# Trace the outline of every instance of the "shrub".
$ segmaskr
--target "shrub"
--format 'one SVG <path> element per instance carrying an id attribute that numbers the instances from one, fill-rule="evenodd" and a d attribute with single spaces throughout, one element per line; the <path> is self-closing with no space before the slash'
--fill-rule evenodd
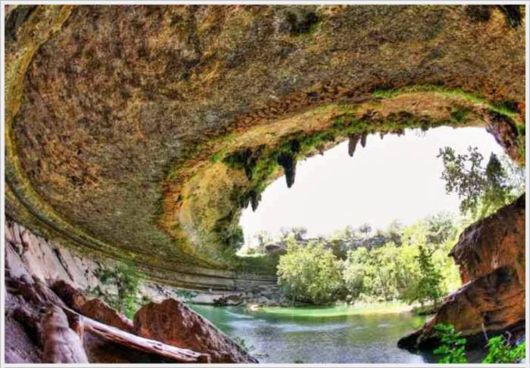
<path id="1" fill-rule="evenodd" d="M 498 336 L 489 339 L 487 346 L 488 353 L 481 363 L 516 363 L 524 360 L 525 356 L 525 343 L 520 343 L 514 347 L 510 346 L 509 342 L 502 336 Z"/>
<path id="2" fill-rule="evenodd" d="M 452 325 L 442 324 L 437 324 L 435 327 L 436 335 L 440 340 L 440 346 L 434 350 L 434 354 L 440 356 L 438 363 L 467 363 L 467 359 L 465 355 L 465 349 L 466 339 L 461 337 L 461 333 L 456 331 Z"/>
<path id="3" fill-rule="evenodd" d="M 327 304 L 334 301 L 342 285 L 341 267 L 340 263 L 331 250 L 327 249 L 320 243 L 313 242 L 306 245 L 298 244 L 294 239 L 288 242 L 287 249 L 287 254 L 280 257 L 277 274 L 278 274 L 278 283 L 285 293 L 289 297 L 294 301 L 307 302 L 315 304 Z"/>
<path id="4" fill-rule="evenodd" d="M 465 352 L 466 339 L 461 337 L 461 333 L 456 331 L 452 325 L 442 324 L 438 324 L 434 326 L 437 336 L 440 340 L 440 346 L 434 350 L 434 354 L 440 357 L 438 363 L 467 363 L 467 359 Z M 513 346 L 510 343 L 503 335 L 489 338 L 486 347 L 488 351 L 481 363 L 517 363 L 523 361 L 525 357 L 526 348 L 524 343 Z"/>

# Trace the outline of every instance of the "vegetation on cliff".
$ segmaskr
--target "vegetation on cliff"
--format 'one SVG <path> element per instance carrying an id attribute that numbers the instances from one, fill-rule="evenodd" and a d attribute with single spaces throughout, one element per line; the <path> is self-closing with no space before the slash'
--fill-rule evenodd
<path id="1" fill-rule="evenodd" d="M 102 284 L 108 284 L 115 285 L 117 290 L 115 294 L 105 293 L 98 287 L 88 290 L 88 293 L 101 298 L 107 302 L 112 307 L 126 315 L 128 318 L 132 318 L 141 305 L 141 301 L 139 297 L 139 289 L 141 278 L 134 263 L 118 263 L 115 268 L 109 268 L 102 270 L 99 276 Z"/>
<path id="2" fill-rule="evenodd" d="M 434 354 L 438 357 L 438 363 L 450 364 L 457 363 L 457 364 L 468 363 L 468 359 L 466 355 L 466 347 L 467 339 L 463 337 L 461 333 L 455 330 L 454 326 L 445 324 L 436 324 L 435 329 L 437 338 L 440 340 L 440 345 L 434 350 Z M 520 342 L 516 343 L 503 335 L 488 338 L 486 348 L 487 352 L 485 356 L 482 360 L 482 363 L 489 364 L 493 363 L 500 364 L 519 363 L 524 360 L 526 353 L 525 342 Z"/>

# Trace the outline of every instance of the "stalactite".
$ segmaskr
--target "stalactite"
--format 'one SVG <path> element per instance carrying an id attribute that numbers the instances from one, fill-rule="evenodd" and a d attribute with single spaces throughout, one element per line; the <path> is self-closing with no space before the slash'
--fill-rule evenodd
<path id="1" fill-rule="evenodd" d="M 259 203 L 259 202 L 261 199 L 261 193 L 258 193 L 254 190 L 250 192 L 250 201 L 253 212 L 254 212 L 257 210 Z"/>
<path id="2" fill-rule="evenodd" d="M 289 188 L 293 185 L 295 180 L 296 164 L 296 159 L 294 154 L 290 152 L 283 152 L 279 154 L 277 161 L 283 167 L 286 178 L 287 187 Z"/>
<path id="3" fill-rule="evenodd" d="M 361 137 L 361 144 L 363 148 L 366 146 L 367 136 L 366 132 L 365 134 L 364 132 Z"/>
<path id="4" fill-rule="evenodd" d="M 250 199 L 249 196 L 244 195 L 239 198 L 239 207 L 243 209 L 248 207 Z"/>
<path id="5" fill-rule="evenodd" d="M 357 135 L 353 135 L 353 134 L 348 136 L 349 141 L 348 142 L 348 153 L 350 157 L 353 157 L 356 147 L 360 139 L 361 138 Z"/>

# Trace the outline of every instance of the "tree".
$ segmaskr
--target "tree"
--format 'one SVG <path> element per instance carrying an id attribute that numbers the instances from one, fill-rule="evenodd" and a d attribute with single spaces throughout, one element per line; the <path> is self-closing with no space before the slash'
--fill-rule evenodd
<path id="1" fill-rule="evenodd" d="M 474 220 L 487 216 L 503 206 L 513 201 L 524 189 L 523 171 L 516 168 L 514 163 L 505 159 L 500 160 L 493 152 L 486 166 L 482 164 L 484 159 L 483 155 L 479 152 L 477 147 L 469 146 L 467 154 L 456 154 L 453 148 L 447 147 L 441 149 L 438 156 L 443 160 L 444 168 L 441 178 L 445 180 L 447 193 L 456 193 L 461 200 L 460 208 L 461 214 L 470 214 Z"/>
<path id="2" fill-rule="evenodd" d="M 449 239 L 455 237 L 457 230 L 453 218 L 449 214 L 445 213 L 438 213 L 438 214 L 431 216 L 426 219 L 426 227 L 427 231 L 426 238 L 427 243 L 438 245 L 442 244 Z"/>
<path id="3" fill-rule="evenodd" d="M 297 241 L 302 241 L 305 236 L 307 233 L 307 229 L 301 226 L 293 226 L 295 227 L 287 228 L 283 227 L 280 229 L 281 235 L 281 241 L 286 241 L 287 239 L 291 237 L 293 238 Z"/>
<path id="4" fill-rule="evenodd" d="M 307 233 L 307 229 L 304 227 L 300 226 L 296 226 L 291 229 L 291 233 L 297 241 L 302 241 L 306 235 Z"/>
<path id="5" fill-rule="evenodd" d="M 368 275 L 369 267 L 367 260 L 369 259 L 369 250 L 363 247 L 356 250 L 349 251 L 348 256 L 344 265 L 343 276 L 345 286 L 350 296 L 355 299 L 358 298 L 361 293 L 366 292 L 365 279 Z"/>
<path id="6" fill-rule="evenodd" d="M 424 245 L 420 245 L 419 248 L 419 253 L 416 259 L 419 265 L 421 277 L 418 283 L 416 293 L 412 296 L 411 301 L 419 301 L 423 308 L 423 306 L 426 301 L 432 301 L 436 305 L 439 298 L 443 296 L 443 293 L 441 289 L 442 277 L 440 271 L 435 266 L 431 258 L 433 252 L 428 252 Z"/>
<path id="7" fill-rule="evenodd" d="M 293 301 L 306 302 L 314 304 L 327 304 L 336 300 L 336 296 L 342 286 L 341 266 L 338 260 L 329 249 L 325 249 L 322 243 L 312 242 L 306 245 L 299 244 L 294 238 L 289 238 L 287 244 L 287 253 L 280 257 L 277 273 L 278 277 L 278 283 L 282 289 Z"/>

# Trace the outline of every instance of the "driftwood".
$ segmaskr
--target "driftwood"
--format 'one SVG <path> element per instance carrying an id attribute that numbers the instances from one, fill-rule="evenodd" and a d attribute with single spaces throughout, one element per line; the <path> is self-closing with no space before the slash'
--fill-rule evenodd
<path id="1" fill-rule="evenodd" d="M 44 339 L 43 358 L 43 362 L 48 363 L 89 363 L 80 338 L 69 326 L 67 317 L 61 308 L 57 306 L 50 306 L 47 311 L 42 321 Z"/>
<path id="2" fill-rule="evenodd" d="M 69 317 L 78 319 L 78 323 L 82 325 L 82 331 L 91 333 L 108 341 L 113 342 L 140 351 L 157 355 L 177 362 L 188 363 L 209 363 L 211 359 L 209 354 L 199 353 L 192 350 L 180 348 L 173 346 L 167 345 L 158 341 L 141 337 L 104 324 L 84 316 L 68 308 L 63 308 Z"/>

